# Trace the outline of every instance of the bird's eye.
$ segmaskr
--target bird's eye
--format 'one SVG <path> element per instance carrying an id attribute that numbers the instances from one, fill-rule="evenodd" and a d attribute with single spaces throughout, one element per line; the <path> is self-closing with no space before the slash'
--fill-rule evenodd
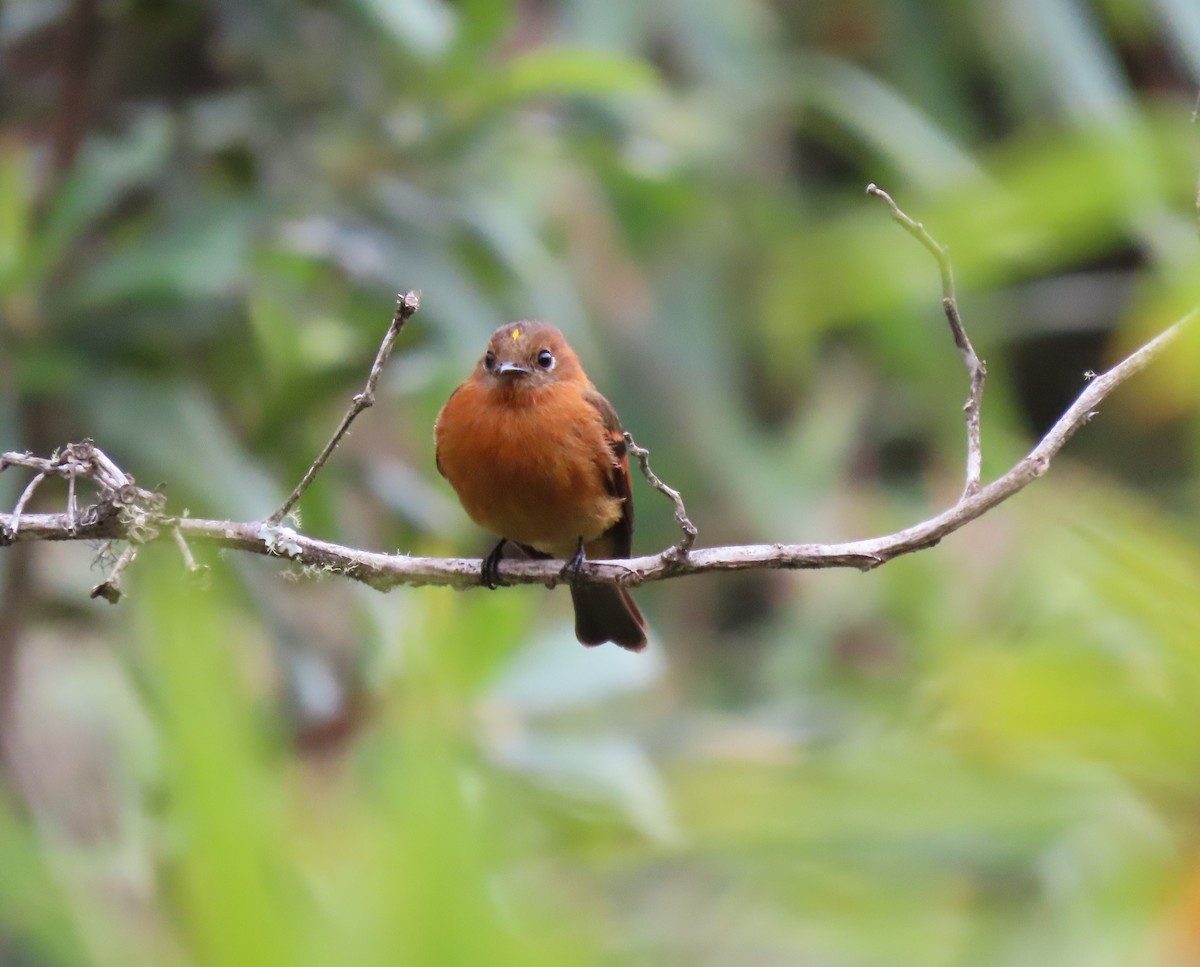
<path id="1" fill-rule="evenodd" d="M 486 370 L 491 371 L 495 368 L 496 360 L 496 356 L 494 352 L 490 350 L 486 352 L 484 359 L 484 365 Z"/>
<path id="2" fill-rule="evenodd" d="M 555 361 L 553 354 L 548 350 L 544 349 L 537 354 L 536 361 L 538 366 L 545 370 L 549 370 L 553 368 Z"/>

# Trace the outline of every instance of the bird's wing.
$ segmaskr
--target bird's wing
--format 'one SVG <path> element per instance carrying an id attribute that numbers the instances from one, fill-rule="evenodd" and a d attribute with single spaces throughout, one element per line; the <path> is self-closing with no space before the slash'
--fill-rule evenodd
<path id="1" fill-rule="evenodd" d="M 622 516 L 604 536 L 611 541 L 610 554 L 614 557 L 627 557 L 631 556 L 633 524 L 633 504 L 628 456 L 623 429 L 616 411 L 608 400 L 592 387 L 585 392 L 585 398 L 599 413 L 613 459 L 606 472 L 605 485 L 608 492 L 622 501 Z"/>
<path id="2" fill-rule="evenodd" d="M 444 477 L 446 476 L 440 460 L 440 454 L 438 425 L 443 415 L 456 395 L 460 392 L 465 384 L 461 384 L 450 394 L 434 422 L 435 465 L 439 473 Z"/>

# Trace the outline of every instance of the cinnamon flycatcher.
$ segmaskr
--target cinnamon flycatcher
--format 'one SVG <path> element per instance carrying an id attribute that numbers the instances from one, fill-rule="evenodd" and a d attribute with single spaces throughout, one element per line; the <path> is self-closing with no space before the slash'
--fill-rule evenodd
<path id="1" fill-rule="evenodd" d="M 577 564 L 587 558 L 628 558 L 631 554 L 633 510 L 628 459 L 622 428 L 614 408 L 592 385 L 575 354 L 559 330 L 545 323 L 522 321 L 502 326 L 494 333 L 473 373 L 447 400 L 435 422 L 436 461 L 439 472 L 451 483 L 469 517 L 502 538 L 484 562 L 483 581 L 495 588 L 498 564 L 507 541 L 516 544 L 532 557 L 558 557 Z M 636 652 L 646 647 L 646 623 L 627 590 L 613 585 L 571 585 L 578 640 L 588 647 L 610 641 Z"/>

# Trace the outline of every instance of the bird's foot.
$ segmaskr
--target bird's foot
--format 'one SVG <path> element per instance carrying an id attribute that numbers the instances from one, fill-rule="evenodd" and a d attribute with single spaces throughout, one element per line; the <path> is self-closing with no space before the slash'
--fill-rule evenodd
<path id="1" fill-rule="evenodd" d="M 503 556 L 503 551 L 507 543 L 507 539 L 502 538 L 487 556 L 482 559 L 480 579 L 481 583 L 493 591 L 500 585 L 499 564 Z"/>
<path id="2" fill-rule="evenodd" d="M 585 560 L 584 543 L 580 537 L 575 554 L 566 562 L 560 573 L 560 579 L 573 586 L 578 580 Z"/>

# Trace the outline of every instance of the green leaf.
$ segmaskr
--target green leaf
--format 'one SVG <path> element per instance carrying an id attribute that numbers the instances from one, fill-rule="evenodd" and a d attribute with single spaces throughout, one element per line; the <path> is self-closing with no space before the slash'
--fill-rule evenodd
<path id="1" fill-rule="evenodd" d="M 514 0 L 458 0 L 457 6 L 460 20 L 460 35 L 454 52 L 457 59 L 473 58 L 476 70 L 480 67 L 477 59 L 488 56 L 488 47 L 497 42 L 511 25 L 514 15 Z"/>
<path id="2" fill-rule="evenodd" d="M 167 767 L 168 818 L 180 840 L 171 879 L 183 929 L 202 963 L 280 965 L 295 964 L 303 936 L 292 870 L 287 865 L 279 816 L 280 800 L 269 793 L 280 777 L 267 755 L 263 730 L 257 726 L 236 663 L 241 638 L 228 604 L 233 595 L 223 582 L 214 593 L 189 586 L 171 547 L 161 544 L 147 548 L 138 572 L 138 590 L 146 594 L 145 654 L 158 701 L 158 724 Z"/>
<path id="3" fill-rule="evenodd" d="M 358 0 L 364 10 L 408 50 L 430 61 L 439 59 L 447 52 L 454 40 L 457 29 L 457 17 L 454 9 L 442 0 Z"/>
<path id="4" fill-rule="evenodd" d="M 889 86 L 860 68 L 835 58 L 810 53 L 803 59 L 797 85 L 797 97 L 802 107 L 833 119 L 837 124 L 866 141 L 885 156 L 907 181 L 927 189 L 933 189 L 948 183 L 976 182 L 983 176 L 979 165 L 967 150 L 956 143 L 950 134 Z"/>
<path id="5" fill-rule="evenodd" d="M 77 313 L 123 302 L 138 300 L 184 301 L 228 294 L 245 274 L 254 214 L 244 205 L 228 204 L 165 230 L 156 238 L 139 237 L 125 244 L 111 256 L 92 268 L 73 288 L 69 302 L 70 309 Z"/>
<path id="6" fill-rule="evenodd" d="M 37 279 L 53 268 L 69 245 L 98 218 L 108 211 L 130 190 L 156 177 L 163 170 L 168 160 L 175 130 L 166 111 L 152 111 L 139 118 L 128 130 L 114 138 L 95 138 L 88 141 L 60 189 L 54 193 L 48 213 L 31 243 L 34 247 L 31 273 Z"/>
<path id="7" fill-rule="evenodd" d="M 8 297 L 16 286 L 18 271 L 27 249 L 30 232 L 32 167 L 27 153 L 11 145 L 0 145 L 0 298 Z"/>
<path id="8" fill-rule="evenodd" d="M 78 965 L 89 963 L 67 898 L 55 879 L 37 833 L 29 824 L 18 819 L 4 799 L 0 799 L 0 868 L 5 872 L 0 878 L 0 954 L 15 953 L 14 963 L 22 963 L 21 950 L 30 956 L 28 963 Z"/>
<path id="9" fill-rule="evenodd" d="M 533 51 L 511 60 L 499 73 L 491 97 L 497 101 L 515 101 L 544 96 L 585 96 L 604 97 L 651 93 L 661 85 L 658 74 L 649 63 L 639 58 L 584 48 L 551 47 Z"/>

